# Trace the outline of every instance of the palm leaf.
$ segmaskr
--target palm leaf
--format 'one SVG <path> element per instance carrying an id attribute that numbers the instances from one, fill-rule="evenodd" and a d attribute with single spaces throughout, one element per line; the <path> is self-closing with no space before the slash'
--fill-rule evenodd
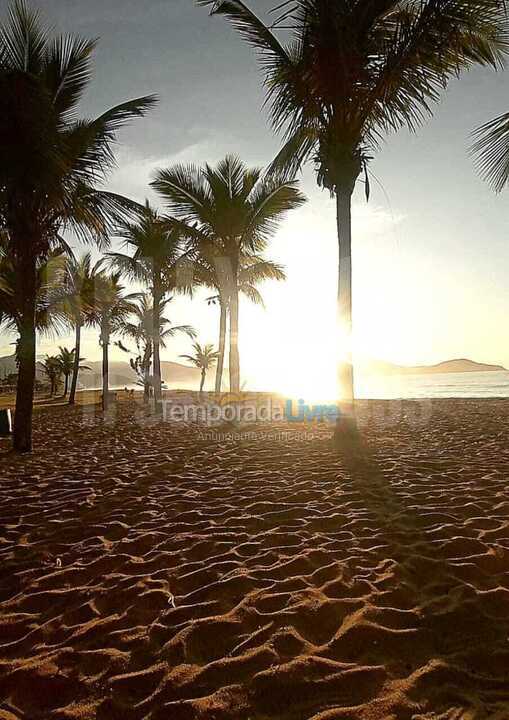
<path id="1" fill-rule="evenodd" d="M 509 113 L 504 113 L 477 129 L 474 134 L 475 141 L 471 147 L 471 152 L 475 157 L 476 165 L 481 175 L 498 194 L 506 186 L 509 179 Z"/>

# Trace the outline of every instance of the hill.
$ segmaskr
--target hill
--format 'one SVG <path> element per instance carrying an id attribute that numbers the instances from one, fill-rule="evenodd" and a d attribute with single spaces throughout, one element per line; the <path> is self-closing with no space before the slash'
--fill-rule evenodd
<path id="1" fill-rule="evenodd" d="M 178 363 L 169 361 L 161 361 L 161 367 L 163 379 L 169 386 L 176 386 L 185 389 L 196 389 L 200 379 L 200 371 L 196 368 L 188 367 Z M 137 379 L 128 362 L 120 361 L 111 361 L 109 367 L 110 387 L 121 387 L 133 385 Z M 90 370 L 81 370 L 79 377 L 79 389 L 93 389 L 101 386 L 101 361 L 86 362 Z M 14 355 L 0 357 L 0 380 L 11 373 L 17 373 Z M 39 361 L 37 367 L 37 378 L 44 380 L 45 376 Z M 210 373 L 211 378 L 214 373 Z"/>
<path id="2" fill-rule="evenodd" d="M 14 355 L 6 356 L 0 357 L 0 381 L 6 377 L 10 374 L 17 374 L 17 368 Z M 38 380 L 44 381 L 46 378 L 41 362 L 39 361 L 36 366 L 36 376 Z"/>
<path id="3" fill-rule="evenodd" d="M 196 389 L 200 378 L 200 371 L 196 368 L 189 367 L 170 361 L 161 361 L 162 380 L 170 387 L 177 387 L 185 389 Z M 127 361 L 112 361 L 109 367 L 109 378 L 111 387 L 118 387 L 131 386 L 136 383 L 137 377 Z M 81 371 L 79 377 L 79 384 L 81 388 L 88 389 L 100 387 L 101 383 L 101 372 L 102 364 L 100 360 L 86 363 L 90 370 Z"/>
<path id="4" fill-rule="evenodd" d="M 468 359 L 461 358 L 449 360 L 434 365 L 424 366 L 403 366 L 381 361 L 371 361 L 359 367 L 361 374 L 370 375 L 401 375 L 428 374 L 507 371 L 503 366 L 476 362 Z M 200 371 L 196 368 L 188 367 L 172 361 L 162 361 L 161 366 L 163 379 L 169 388 L 194 389 L 199 385 Z M 122 361 L 111 361 L 110 366 L 110 387 L 117 388 L 134 385 L 137 379 L 128 362 Z M 86 362 L 90 370 L 80 371 L 79 382 L 80 389 L 92 389 L 101 387 L 101 361 Z M 0 357 L 0 379 L 17 371 L 14 356 Z M 215 374 L 211 371 L 208 375 L 206 387 L 210 390 Z M 37 368 L 37 376 L 41 381 L 46 379 L 39 362 Z"/>
<path id="5" fill-rule="evenodd" d="M 380 374 L 399 374 L 403 375 L 416 374 L 464 373 L 467 372 L 496 372 L 505 371 L 507 369 L 500 365 L 480 363 L 463 358 L 444 361 L 433 365 L 411 366 L 402 366 L 389 363 L 375 363 L 373 371 Z"/>

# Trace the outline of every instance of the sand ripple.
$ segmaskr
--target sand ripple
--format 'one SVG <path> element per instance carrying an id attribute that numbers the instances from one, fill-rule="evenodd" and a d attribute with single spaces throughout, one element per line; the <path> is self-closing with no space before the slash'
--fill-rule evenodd
<path id="1" fill-rule="evenodd" d="M 85 422 L 79 409 L 48 408 L 37 412 L 36 441 L 40 451 L 30 459 L 0 458 L 0 719 L 209 720 L 348 720 L 472 720 L 509 718 L 509 576 L 508 401 L 435 401 L 426 422 L 367 423 L 365 433 L 371 454 L 360 461 L 336 455 L 326 438 L 313 440 L 255 437 L 239 441 L 203 439 L 196 430 L 166 425 L 139 427 L 125 406 L 114 424 Z"/>

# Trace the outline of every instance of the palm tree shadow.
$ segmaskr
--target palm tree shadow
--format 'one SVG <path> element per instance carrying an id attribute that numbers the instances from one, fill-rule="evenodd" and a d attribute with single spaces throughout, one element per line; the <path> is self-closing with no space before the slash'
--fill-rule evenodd
<path id="1" fill-rule="evenodd" d="M 470 720 L 509 717 L 507 686 L 509 678 L 509 651 L 507 647 L 509 624 L 507 609 L 509 593 L 506 588 L 497 587 L 489 571 L 504 574 L 509 573 L 509 560 L 490 555 L 474 558 L 468 547 L 471 537 L 458 537 L 449 527 L 446 535 L 433 536 L 437 522 L 436 518 L 429 520 L 398 491 L 379 459 L 381 448 L 370 445 L 360 433 L 354 442 L 346 442 L 340 450 L 341 461 L 366 507 L 374 518 L 383 535 L 385 556 L 395 562 L 392 588 L 414 608 L 417 625 L 415 656 L 417 663 L 412 674 L 411 698 L 434 712 L 460 712 L 446 717 L 463 718 L 466 711 Z M 449 543 L 456 548 L 448 552 L 446 547 Z M 466 550 L 460 550 L 462 541 Z"/>

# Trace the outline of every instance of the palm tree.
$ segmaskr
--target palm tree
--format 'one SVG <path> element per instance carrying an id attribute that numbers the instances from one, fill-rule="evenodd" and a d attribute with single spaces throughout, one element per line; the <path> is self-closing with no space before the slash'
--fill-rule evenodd
<path id="1" fill-rule="evenodd" d="M 65 347 L 59 346 L 59 354 L 56 356 L 60 363 L 61 372 L 64 376 L 64 397 L 66 397 L 69 389 L 69 379 L 75 368 L 77 359 L 78 370 L 91 369 L 80 364 L 84 359 L 78 356 L 75 348 L 71 350 L 64 346 Z"/>
<path id="2" fill-rule="evenodd" d="M 240 369 L 238 345 L 239 303 L 239 275 L 242 255 L 247 252 L 260 253 L 264 251 L 270 238 L 274 235 L 284 215 L 289 211 L 302 205 L 305 199 L 298 189 L 295 181 L 284 181 L 276 178 L 265 179 L 260 168 L 248 168 L 238 157 L 228 156 L 213 168 L 207 164 L 202 168 L 181 165 L 158 171 L 152 185 L 161 195 L 176 226 L 199 250 L 200 255 L 207 254 L 215 265 L 219 274 L 219 284 L 228 299 L 230 319 L 230 350 L 229 354 L 230 388 L 231 392 L 238 392 L 240 384 Z"/>
<path id="3" fill-rule="evenodd" d="M 161 411 L 162 385 L 160 358 L 161 338 L 160 339 L 161 315 L 167 293 L 172 292 L 191 292 L 192 284 L 188 281 L 189 273 L 185 272 L 186 260 L 180 232 L 157 213 L 147 201 L 141 218 L 135 223 L 124 223 L 119 234 L 125 241 L 128 247 L 134 251 L 133 255 L 118 253 L 110 253 L 109 256 L 116 268 L 132 280 L 139 281 L 149 287 L 152 297 L 152 325 L 153 333 L 152 342 L 154 395 L 156 411 Z"/>
<path id="4" fill-rule="evenodd" d="M 95 297 L 95 285 L 97 277 L 103 270 L 103 261 L 100 260 L 93 265 L 91 253 L 85 253 L 80 259 L 68 258 L 65 270 L 64 286 L 65 290 L 64 308 L 75 330 L 75 343 L 74 362 L 69 399 L 69 405 L 75 404 L 75 399 L 80 366 L 81 332 L 91 313 L 93 314 Z"/>
<path id="5" fill-rule="evenodd" d="M 204 252 L 194 264 L 194 279 L 196 284 L 205 286 L 216 291 L 218 294 L 207 299 L 208 304 L 218 304 L 220 309 L 219 337 L 218 346 L 218 358 L 216 370 L 215 389 L 216 394 L 221 391 L 226 340 L 227 318 L 229 307 L 229 299 L 227 291 L 228 283 L 224 282 L 224 274 L 219 263 L 213 261 L 209 253 Z M 260 283 L 269 279 L 281 281 L 286 279 L 285 272 L 281 266 L 260 256 L 244 253 L 240 258 L 240 267 L 238 281 L 238 291 L 254 303 L 263 306 L 263 299 L 256 286 Z"/>
<path id="6" fill-rule="evenodd" d="M 207 371 L 214 365 L 218 357 L 219 353 L 213 349 L 213 344 L 208 344 L 202 346 L 197 342 L 193 344 L 194 355 L 181 355 L 179 356 L 187 360 L 201 370 L 201 377 L 199 393 L 200 397 L 202 396 Z"/>
<path id="7" fill-rule="evenodd" d="M 272 171 L 287 172 L 292 178 L 308 159 L 315 164 L 318 184 L 335 196 L 339 247 L 338 312 L 344 359 L 339 363 L 338 378 L 343 398 L 347 401 L 353 422 L 353 371 L 350 348 L 352 319 L 351 276 L 351 199 L 357 181 L 364 172 L 366 196 L 369 197 L 368 164 L 385 134 L 405 127 L 414 131 L 431 111 L 431 104 L 438 100 L 450 77 L 475 64 L 499 67 L 508 49 L 508 21 L 504 0 L 463 1 L 411 0 L 288 0 L 279 5 L 269 27 L 265 24 L 240 0 L 196 0 L 201 5 L 212 5 L 212 12 L 225 16 L 258 53 L 264 75 L 272 126 L 284 139 L 284 145 L 273 163 Z M 275 35 L 279 29 L 290 36 L 286 45 Z"/>
<path id="8" fill-rule="evenodd" d="M 64 228 L 72 229 L 81 240 L 106 244 L 110 233 L 119 221 L 134 213 L 137 205 L 115 194 L 98 189 L 114 163 L 113 144 L 119 129 L 133 118 L 143 116 L 156 100 L 152 95 L 118 105 L 92 120 L 80 120 L 77 116 L 78 107 L 91 78 L 91 60 L 96 42 L 73 36 L 52 38 L 37 13 L 28 9 L 23 0 L 18 0 L 11 7 L 9 18 L 0 28 L 0 222 L 0 228 L 9 231 L 22 305 L 20 309 L 20 362 L 13 436 L 14 450 L 21 452 L 30 451 L 36 350 L 35 319 L 36 295 L 36 271 L 38 258 L 46 256 L 50 242 Z"/>
<path id="9" fill-rule="evenodd" d="M 133 303 L 134 307 L 132 318 L 122 322 L 119 326 L 119 333 L 135 343 L 137 350 L 136 358 L 130 358 L 130 365 L 139 377 L 139 382 L 144 386 L 144 401 L 148 403 L 151 387 L 156 386 L 158 381 L 154 376 L 150 377 L 150 373 L 153 357 L 154 340 L 155 334 L 153 330 L 154 315 L 153 308 L 153 298 L 145 292 Z M 171 325 L 170 321 L 162 315 L 171 298 L 167 298 L 160 303 L 158 340 L 161 349 L 167 349 L 167 340 L 182 332 L 193 339 L 197 336 L 193 327 L 188 325 L 175 326 Z M 124 351 L 130 353 L 131 351 L 118 341 L 117 346 Z"/>
<path id="10" fill-rule="evenodd" d="M 56 356 L 49 356 L 47 355 L 42 366 L 44 371 L 50 382 L 50 397 L 56 394 L 61 379 L 62 369 L 60 358 Z"/>
<path id="11" fill-rule="evenodd" d="M 74 364 L 75 350 L 70 350 L 66 347 L 59 346 L 59 353 L 57 357 L 60 363 L 60 368 L 61 372 L 64 376 L 64 397 L 66 397 L 68 390 L 69 378 L 73 370 Z"/>
<path id="12" fill-rule="evenodd" d="M 112 335 L 120 331 L 128 317 L 136 311 L 135 301 L 139 296 L 138 292 L 126 295 L 120 281 L 120 272 L 109 275 L 101 273 L 96 277 L 95 286 L 95 296 L 94 307 L 90 307 L 87 312 L 87 323 L 98 326 L 100 330 L 99 342 L 102 348 L 102 406 L 105 412 L 109 406 L 109 347 Z"/>

